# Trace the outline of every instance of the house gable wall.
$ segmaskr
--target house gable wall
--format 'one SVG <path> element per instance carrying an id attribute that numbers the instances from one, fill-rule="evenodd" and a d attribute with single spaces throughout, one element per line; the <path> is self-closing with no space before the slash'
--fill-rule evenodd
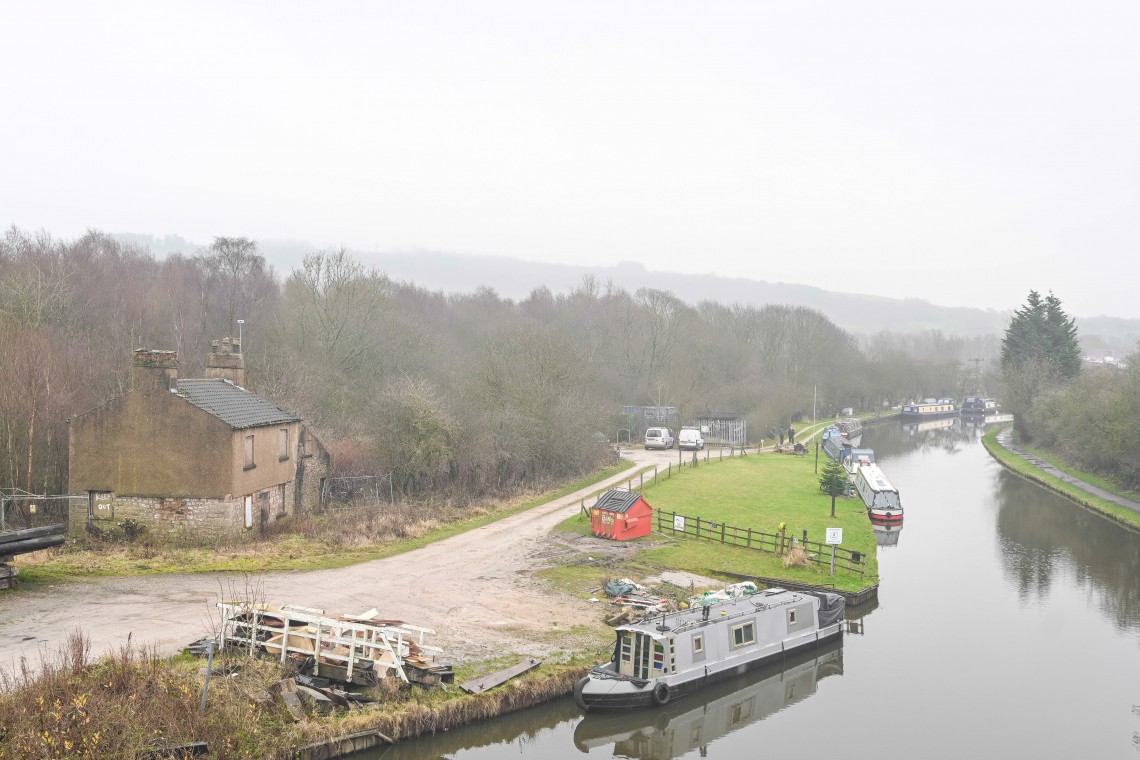
<path id="1" fill-rule="evenodd" d="M 69 490 L 73 493 L 107 489 L 121 496 L 223 498 L 229 494 L 232 477 L 231 431 L 227 424 L 159 385 L 137 385 L 126 395 L 69 420 Z"/>

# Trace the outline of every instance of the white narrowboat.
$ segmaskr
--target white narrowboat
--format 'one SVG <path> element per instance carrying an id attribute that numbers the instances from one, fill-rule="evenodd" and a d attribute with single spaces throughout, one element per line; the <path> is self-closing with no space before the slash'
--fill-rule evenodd
<path id="1" fill-rule="evenodd" d="M 901 522 L 903 518 L 903 510 L 898 491 L 888 480 L 876 464 L 866 464 L 858 467 L 855 477 L 856 489 L 866 506 L 871 521 Z"/>
<path id="2" fill-rule="evenodd" d="M 608 710 L 663 706 L 705 687 L 783 660 L 787 655 L 842 637 L 845 602 L 840 594 L 797 592 L 777 588 L 675 612 L 662 614 L 615 628 L 616 639 L 611 661 L 596 667 L 574 687 L 575 702 L 584 710 Z"/>

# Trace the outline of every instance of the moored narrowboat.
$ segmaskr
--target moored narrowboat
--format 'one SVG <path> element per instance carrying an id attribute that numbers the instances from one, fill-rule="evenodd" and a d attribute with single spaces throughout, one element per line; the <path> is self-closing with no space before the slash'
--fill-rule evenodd
<path id="1" fill-rule="evenodd" d="M 948 398 L 937 399 L 929 398 L 921 402 L 905 404 L 900 408 L 900 416 L 904 418 L 917 419 L 950 416 L 959 414 L 959 408 L 957 403 L 954 399 Z"/>
<path id="2" fill-rule="evenodd" d="M 796 592 L 777 588 L 653 617 L 615 628 L 616 640 L 611 662 L 593 668 L 574 688 L 575 702 L 584 710 L 626 709 L 665 705 L 705 687 L 782 660 L 787 655 L 843 636 L 844 599 L 840 594 Z"/>
<path id="3" fill-rule="evenodd" d="M 887 522 L 901 522 L 903 518 L 903 510 L 898 492 L 875 463 L 858 466 L 855 478 L 856 489 L 863 500 L 872 521 Z"/>

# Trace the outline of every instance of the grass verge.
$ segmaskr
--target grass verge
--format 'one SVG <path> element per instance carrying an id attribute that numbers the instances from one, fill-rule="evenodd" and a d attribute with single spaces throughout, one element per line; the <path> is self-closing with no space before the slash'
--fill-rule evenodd
<path id="1" fill-rule="evenodd" d="M 982 441 L 990 455 L 1007 469 L 1052 491 L 1067 498 L 1085 508 L 1100 514 L 1116 523 L 1135 531 L 1140 531 L 1140 514 L 1128 508 L 1102 498 L 1040 470 L 1022 457 L 1002 446 L 997 440 L 997 436 L 1004 427 L 985 432 Z M 1059 463 L 1054 455 L 1034 449 L 1025 448 L 1070 475 L 1115 493 L 1120 493 L 1115 487 L 1099 478 Z M 1121 493 L 1127 499 L 1135 495 Z"/>
<path id="2" fill-rule="evenodd" d="M 441 510 L 418 510 L 414 507 L 346 509 L 321 515 L 284 520 L 274 526 L 275 533 L 267 539 L 223 541 L 211 546 L 180 546 L 173 542 L 141 540 L 131 544 L 102 544 L 93 541 L 69 542 L 65 547 L 21 556 L 20 579 L 22 584 L 53 583 L 82 575 L 124 576 L 152 574 L 211 572 L 235 572 L 254 573 L 288 570 L 312 570 L 342 567 L 407 552 L 530 509 L 588 487 L 635 466 L 632 462 L 624 461 L 556 489 L 528 495 L 501 504 L 465 509 Z"/>

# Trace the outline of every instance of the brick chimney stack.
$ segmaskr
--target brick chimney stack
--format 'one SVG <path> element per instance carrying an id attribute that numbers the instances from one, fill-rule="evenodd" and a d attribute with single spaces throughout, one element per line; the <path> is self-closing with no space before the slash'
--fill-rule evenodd
<path id="1" fill-rule="evenodd" d="M 177 351 L 146 349 L 135 349 L 131 373 L 132 389 L 141 391 L 154 390 L 167 392 L 176 386 L 178 374 L 178 366 Z"/>
<path id="2" fill-rule="evenodd" d="M 205 373 L 207 378 L 220 378 L 228 380 L 236 385 L 244 387 L 244 361 L 239 340 L 226 337 L 221 340 L 212 341 L 210 354 L 207 356 Z"/>

